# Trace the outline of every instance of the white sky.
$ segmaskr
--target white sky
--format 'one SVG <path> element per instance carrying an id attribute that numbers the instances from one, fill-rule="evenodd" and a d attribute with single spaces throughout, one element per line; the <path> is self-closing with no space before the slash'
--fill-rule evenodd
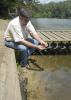
<path id="1" fill-rule="evenodd" d="M 52 1 L 56 2 L 63 1 L 67 1 L 65 0 L 37 0 L 40 1 L 42 3 L 48 3 Z"/>

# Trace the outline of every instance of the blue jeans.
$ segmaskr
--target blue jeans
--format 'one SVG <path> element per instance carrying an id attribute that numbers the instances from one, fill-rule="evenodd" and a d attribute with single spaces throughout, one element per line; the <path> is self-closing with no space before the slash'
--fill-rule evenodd
<path id="1" fill-rule="evenodd" d="M 28 56 L 30 56 L 35 50 L 35 48 L 31 48 L 18 43 L 13 41 L 5 41 L 5 46 L 6 46 L 13 49 L 19 50 L 21 54 L 21 63 L 20 61 L 21 66 L 26 66 L 28 63 Z M 38 45 L 38 41 L 34 39 L 30 38 L 27 38 L 26 40 L 34 44 Z"/>

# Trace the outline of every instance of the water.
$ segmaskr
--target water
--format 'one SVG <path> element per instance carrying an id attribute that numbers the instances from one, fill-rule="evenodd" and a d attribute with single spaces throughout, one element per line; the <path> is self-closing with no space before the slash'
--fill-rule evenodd
<path id="1" fill-rule="evenodd" d="M 30 60 L 30 70 L 26 70 L 28 71 L 23 75 L 27 78 L 27 100 L 71 100 L 71 55 L 38 55 L 36 56 L 32 56 Z M 35 29 L 44 30 L 70 30 L 71 28 L 71 19 L 32 19 L 32 21 L 33 25 L 37 28 Z"/>
<path id="2" fill-rule="evenodd" d="M 38 19 L 33 19 L 31 20 L 36 29 L 43 30 L 71 30 L 71 19 L 55 19 L 49 18 L 51 19 L 45 18 L 36 18 Z"/>
<path id="3" fill-rule="evenodd" d="M 69 55 L 57 55 L 59 56 L 55 55 L 40 55 L 34 56 L 36 55 L 32 56 L 31 56 L 29 60 L 30 62 L 30 69 L 28 69 L 23 73 L 23 77 L 24 76 L 26 80 L 23 82 L 27 82 L 26 83 L 25 87 L 24 85 L 25 89 L 23 90 L 26 90 L 26 93 L 22 92 L 22 94 L 23 100 L 24 100 L 24 97 L 26 98 L 25 100 L 71 100 L 71 56 Z M 27 93 L 26 97 L 23 95 Z M 23 86 L 22 84 L 22 86 L 21 89 Z"/>
<path id="4" fill-rule="evenodd" d="M 56 56 L 58 55 L 52 55 L 54 56 L 50 55 L 50 56 L 48 55 L 44 56 L 46 55 L 40 56 L 42 55 L 38 55 L 36 56 L 32 56 L 31 59 L 32 63 L 30 63 L 30 68 L 31 66 L 30 70 L 27 71 L 27 75 L 28 81 L 27 87 L 28 97 L 27 97 L 28 99 L 26 100 L 71 100 L 71 56 L 67 55 L 62 55 Z"/>

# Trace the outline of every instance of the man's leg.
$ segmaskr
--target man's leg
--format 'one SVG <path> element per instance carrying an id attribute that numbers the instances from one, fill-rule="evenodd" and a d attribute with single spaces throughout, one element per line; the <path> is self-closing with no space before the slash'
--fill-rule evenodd
<path id="1" fill-rule="evenodd" d="M 21 52 L 21 66 L 23 66 L 23 67 L 27 65 L 28 63 L 28 56 L 29 56 L 36 50 L 33 48 L 27 47 L 23 45 L 17 45 L 17 49 Z M 26 40 L 34 44 L 38 45 L 38 41 L 34 39 L 29 38 L 27 39 Z"/>
<path id="2" fill-rule="evenodd" d="M 29 39 L 25 39 L 35 45 L 38 45 L 40 43 L 36 40 L 31 38 L 27 38 Z M 28 46 L 28 52 L 29 56 L 37 49 L 34 48 L 29 48 Z"/>
<path id="3" fill-rule="evenodd" d="M 28 58 L 29 54 L 28 56 L 28 50 L 26 46 L 22 45 L 19 44 L 12 41 L 5 41 L 5 46 L 7 46 L 9 48 L 15 49 L 19 51 L 20 51 L 21 63 L 20 61 L 21 66 L 26 66 L 28 63 Z"/>
<path id="4" fill-rule="evenodd" d="M 29 56 L 27 47 L 23 45 L 17 45 L 16 47 L 19 52 L 20 50 L 20 56 L 21 62 L 20 60 L 21 67 L 26 67 L 26 66 L 28 63 L 28 56 Z"/>
<path id="5" fill-rule="evenodd" d="M 36 50 L 34 48 L 30 48 L 20 44 L 13 42 L 5 42 L 5 44 L 7 47 L 19 50 L 21 54 L 21 64 L 20 62 L 21 66 L 25 67 L 23 66 L 26 66 L 28 63 L 28 56 L 29 56 Z M 27 39 L 26 40 L 34 44 L 38 45 L 38 41 L 34 39 L 29 38 Z"/>
<path id="6" fill-rule="evenodd" d="M 16 45 L 14 41 L 5 41 L 5 46 L 9 48 L 16 49 Z"/>

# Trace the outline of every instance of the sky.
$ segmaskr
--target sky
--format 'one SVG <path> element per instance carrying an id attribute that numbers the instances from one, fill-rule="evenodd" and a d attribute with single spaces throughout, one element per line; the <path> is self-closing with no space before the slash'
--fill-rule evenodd
<path id="1" fill-rule="evenodd" d="M 67 0 L 37 0 L 40 1 L 42 3 L 48 3 L 52 1 L 54 2 L 65 1 Z"/>

